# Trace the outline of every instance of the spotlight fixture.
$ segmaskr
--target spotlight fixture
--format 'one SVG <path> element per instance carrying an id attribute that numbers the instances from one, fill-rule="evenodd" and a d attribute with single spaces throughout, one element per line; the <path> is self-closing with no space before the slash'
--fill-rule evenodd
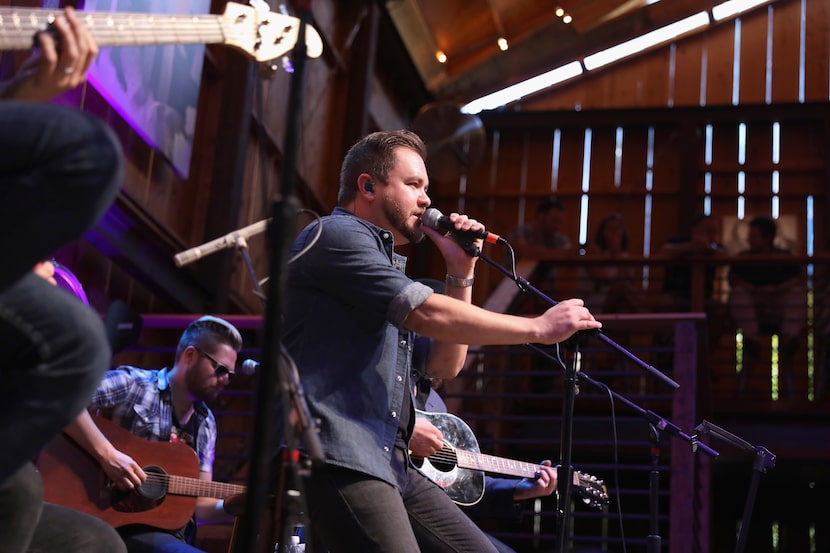
<path id="1" fill-rule="evenodd" d="M 572 16 L 568 14 L 566 14 L 562 17 L 562 21 L 566 24 L 568 24 L 572 22 Z"/>
<path id="2" fill-rule="evenodd" d="M 442 64 L 446 63 L 447 59 L 446 55 L 443 51 L 439 50 L 435 53 L 436 58 L 438 62 Z"/>
<path id="3" fill-rule="evenodd" d="M 500 37 L 497 42 L 499 47 L 501 51 L 507 51 L 509 47 L 507 39 L 503 37 Z"/>
<path id="4" fill-rule="evenodd" d="M 564 14 L 565 16 L 565 10 L 561 7 L 557 7 L 554 12 L 557 17 L 563 17 Z"/>

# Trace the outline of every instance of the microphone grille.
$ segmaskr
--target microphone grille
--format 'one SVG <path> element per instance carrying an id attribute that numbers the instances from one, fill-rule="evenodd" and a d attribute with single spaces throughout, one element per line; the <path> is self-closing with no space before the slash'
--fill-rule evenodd
<path id="1" fill-rule="evenodd" d="M 238 372 L 243 375 L 253 375 L 256 371 L 260 363 L 255 361 L 251 359 L 246 359 L 242 363 Z"/>
<path id="2" fill-rule="evenodd" d="M 422 224 L 432 229 L 440 230 L 439 221 L 443 216 L 442 212 L 435 208 L 428 208 L 424 213 L 421 218 Z"/>

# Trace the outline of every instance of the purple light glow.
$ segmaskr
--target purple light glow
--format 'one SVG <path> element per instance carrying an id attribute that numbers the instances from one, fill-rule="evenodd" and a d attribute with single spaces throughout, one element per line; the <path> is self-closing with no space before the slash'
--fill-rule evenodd
<path id="1" fill-rule="evenodd" d="M 172 44 L 163 46 L 158 45 L 102 47 L 89 73 L 89 81 L 113 107 L 149 145 L 164 155 L 182 178 L 188 178 L 205 46 L 201 44 Z M 115 12 L 134 12 L 160 14 L 208 14 L 210 7 L 210 0 L 86 0 L 83 7 L 84 11 Z"/>

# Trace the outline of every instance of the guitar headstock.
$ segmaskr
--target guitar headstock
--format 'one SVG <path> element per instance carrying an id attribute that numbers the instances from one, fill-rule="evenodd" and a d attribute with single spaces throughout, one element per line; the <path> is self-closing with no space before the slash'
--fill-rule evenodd
<path id="1" fill-rule="evenodd" d="M 261 10 L 236 2 L 228 2 L 221 18 L 223 31 L 225 35 L 225 44 L 236 47 L 246 52 L 259 62 L 265 62 L 279 58 L 291 50 L 297 42 L 300 26 L 300 19 L 279 13 Z M 322 53 L 323 46 L 321 37 L 311 25 L 306 25 L 305 34 L 307 57 L 312 58 L 319 57 Z"/>
<path id="2" fill-rule="evenodd" d="M 581 498 L 583 503 L 591 507 L 601 509 L 610 502 L 604 481 L 592 475 L 584 473 L 578 471 L 574 471 L 574 485 L 577 493 Z"/>

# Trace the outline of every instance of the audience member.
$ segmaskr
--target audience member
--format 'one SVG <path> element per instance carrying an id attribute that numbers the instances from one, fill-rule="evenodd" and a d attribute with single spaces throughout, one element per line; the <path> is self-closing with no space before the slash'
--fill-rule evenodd
<path id="1" fill-rule="evenodd" d="M 536 274 L 540 278 L 551 280 L 555 277 L 555 268 L 553 262 L 573 253 L 574 249 L 571 240 L 563 230 L 565 210 L 563 205 L 558 199 L 549 198 L 541 201 L 537 207 L 535 217 L 532 223 L 520 225 L 511 230 L 509 240 L 515 251 L 517 260 L 528 259 L 533 259 L 541 262 Z"/>
<path id="2" fill-rule="evenodd" d="M 476 257 L 468 255 L 450 233 L 437 232 L 421 224 L 421 217 L 430 204 L 425 163 L 426 149 L 420 137 L 408 131 L 373 132 L 353 145 L 342 163 L 338 205 L 332 214 L 306 227 L 293 243 L 292 254 L 308 249 L 288 267 L 284 336 L 285 347 L 296 363 L 312 416 L 319 421 L 318 429 L 326 460 L 312 471 L 305 488 L 311 522 L 317 536 L 330 553 L 365 551 L 403 553 L 457 551 L 495 552 L 495 547 L 442 490 L 409 464 L 408 445 L 415 419 L 409 377 L 414 333 L 433 339 L 425 366 L 429 377 L 452 378 L 462 369 L 469 343 L 493 345 L 560 342 L 579 330 L 601 327 L 579 299 L 564 300 L 537 317 L 519 317 L 487 311 L 471 304 Z M 446 263 L 446 294 L 439 294 L 404 275 L 406 259 L 395 252 L 394 245 L 420 242 L 426 235 L 436 245 Z M 449 216 L 456 230 L 484 230 L 483 224 L 453 212 Z"/>
<path id="3" fill-rule="evenodd" d="M 591 289 L 585 300 L 586 305 L 593 313 L 634 313 L 646 310 L 646 300 L 642 287 L 641 268 L 631 264 L 615 264 L 614 260 L 624 259 L 628 258 L 629 235 L 621 214 L 616 213 L 603 217 L 596 231 L 594 239 L 586 248 L 586 256 L 604 259 L 602 264 L 592 263 L 587 266 Z"/>
<path id="4" fill-rule="evenodd" d="M 796 261 L 787 259 L 792 253 L 775 245 L 778 224 L 767 216 L 758 216 L 750 220 L 747 240 L 749 248 L 739 253 L 739 257 L 766 256 L 776 258 L 760 263 L 736 263 L 730 268 L 729 279 L 730 289 L 729 306 L 732 317 L 743 335 L 744 369 L 741 373 L 739 392 L 744 390 L 748 373 L 760 359 L 760 348 L 759 341 L 762 324 L 773 325 L 780 337 L 778 353 L 779 367 L 784 394 L 789 396 L 793 395 L 793 357 L 799 347 L 802 332 L 807 320 L 807 305 L 805 271 Z"/>
<path id="5" fill-rule="evenodd" d="M 715 287 L 722 261 L 727 254 L 725 246 L 719 241 L 720 227 L 718 220 L 714 216 L 703 214 L 693 218 L 690 233 L 677 235 L 669 239 L 658 252 L 676 261 L 665 266 L 664 284 L 660 302 L 661 309 L 672 312 L 687 312 L 693 309 L 702 309 L 706 316 L 706 341 L 709 351 L 716 350 L 728 327 L 728 311 L 726 305 L 715 296 Z M 701 292 L 702 306 L 693 306 L 693 273 L 696 269 L 702 271 Z M 694 267 L 693 263 L 706 263 L 701 267 Z"/>
<path id="6" fill-rule="evenodd" d="M 666 266 L 663 290 L 668 308 L 677 311 L 687 311 L 691 308 L 692 288 L 692 267 L 689 262 L 683 262 L 684 258 L 697 257 L 705 257 L 716 259 L 725 255 L 726 249 L 719 240 L 720 228 L 718 221 L 712 215 L 699 215 L 693 220 L 690 233 L 677 235 L 669 239 L 660 249 L 661 254 L 680 261 Z M 717 268 L 716 263 L 707 263 L 704 268 L 703 291 L 704 301 L 711 301 L 713 297 Z"/>
<path id="7" fill-rule="evenodd" d="M 146 440 L 184 443 L 194 449 L 198 458 L 200 480 L 211 482 L 217 432 L 215 417 L 205 402 L 215 399 L 233 377 L 238 353 L 242 346 L 242 339 L 237 329 L 225 320 L 211 316 L 204 316 L 189 324 L 180 338 L 173 367 L 153 371 L 123 365 L 107 373 L 92 397 L 89 408 L 112 420 L 138 437 Z M 118 529 L 131 553 L 166 552 L 199 552 L 191 544 L 195 536 L 196 522 L 214 522 L 231 518 L 224 510 L 224 501 L 210 497 L 199 497 L 196 501 L 196 510 L 190 523 L 183 528 L 170 532 L 143 525 L 129 525 Z M 65 431 L 98 462 L 108 477 L 119 489 L 132 490 L 147 479 L 145 471 L 134 459 L 117 449 L 98 428 L 88 412 L 84 411 Z"/>

